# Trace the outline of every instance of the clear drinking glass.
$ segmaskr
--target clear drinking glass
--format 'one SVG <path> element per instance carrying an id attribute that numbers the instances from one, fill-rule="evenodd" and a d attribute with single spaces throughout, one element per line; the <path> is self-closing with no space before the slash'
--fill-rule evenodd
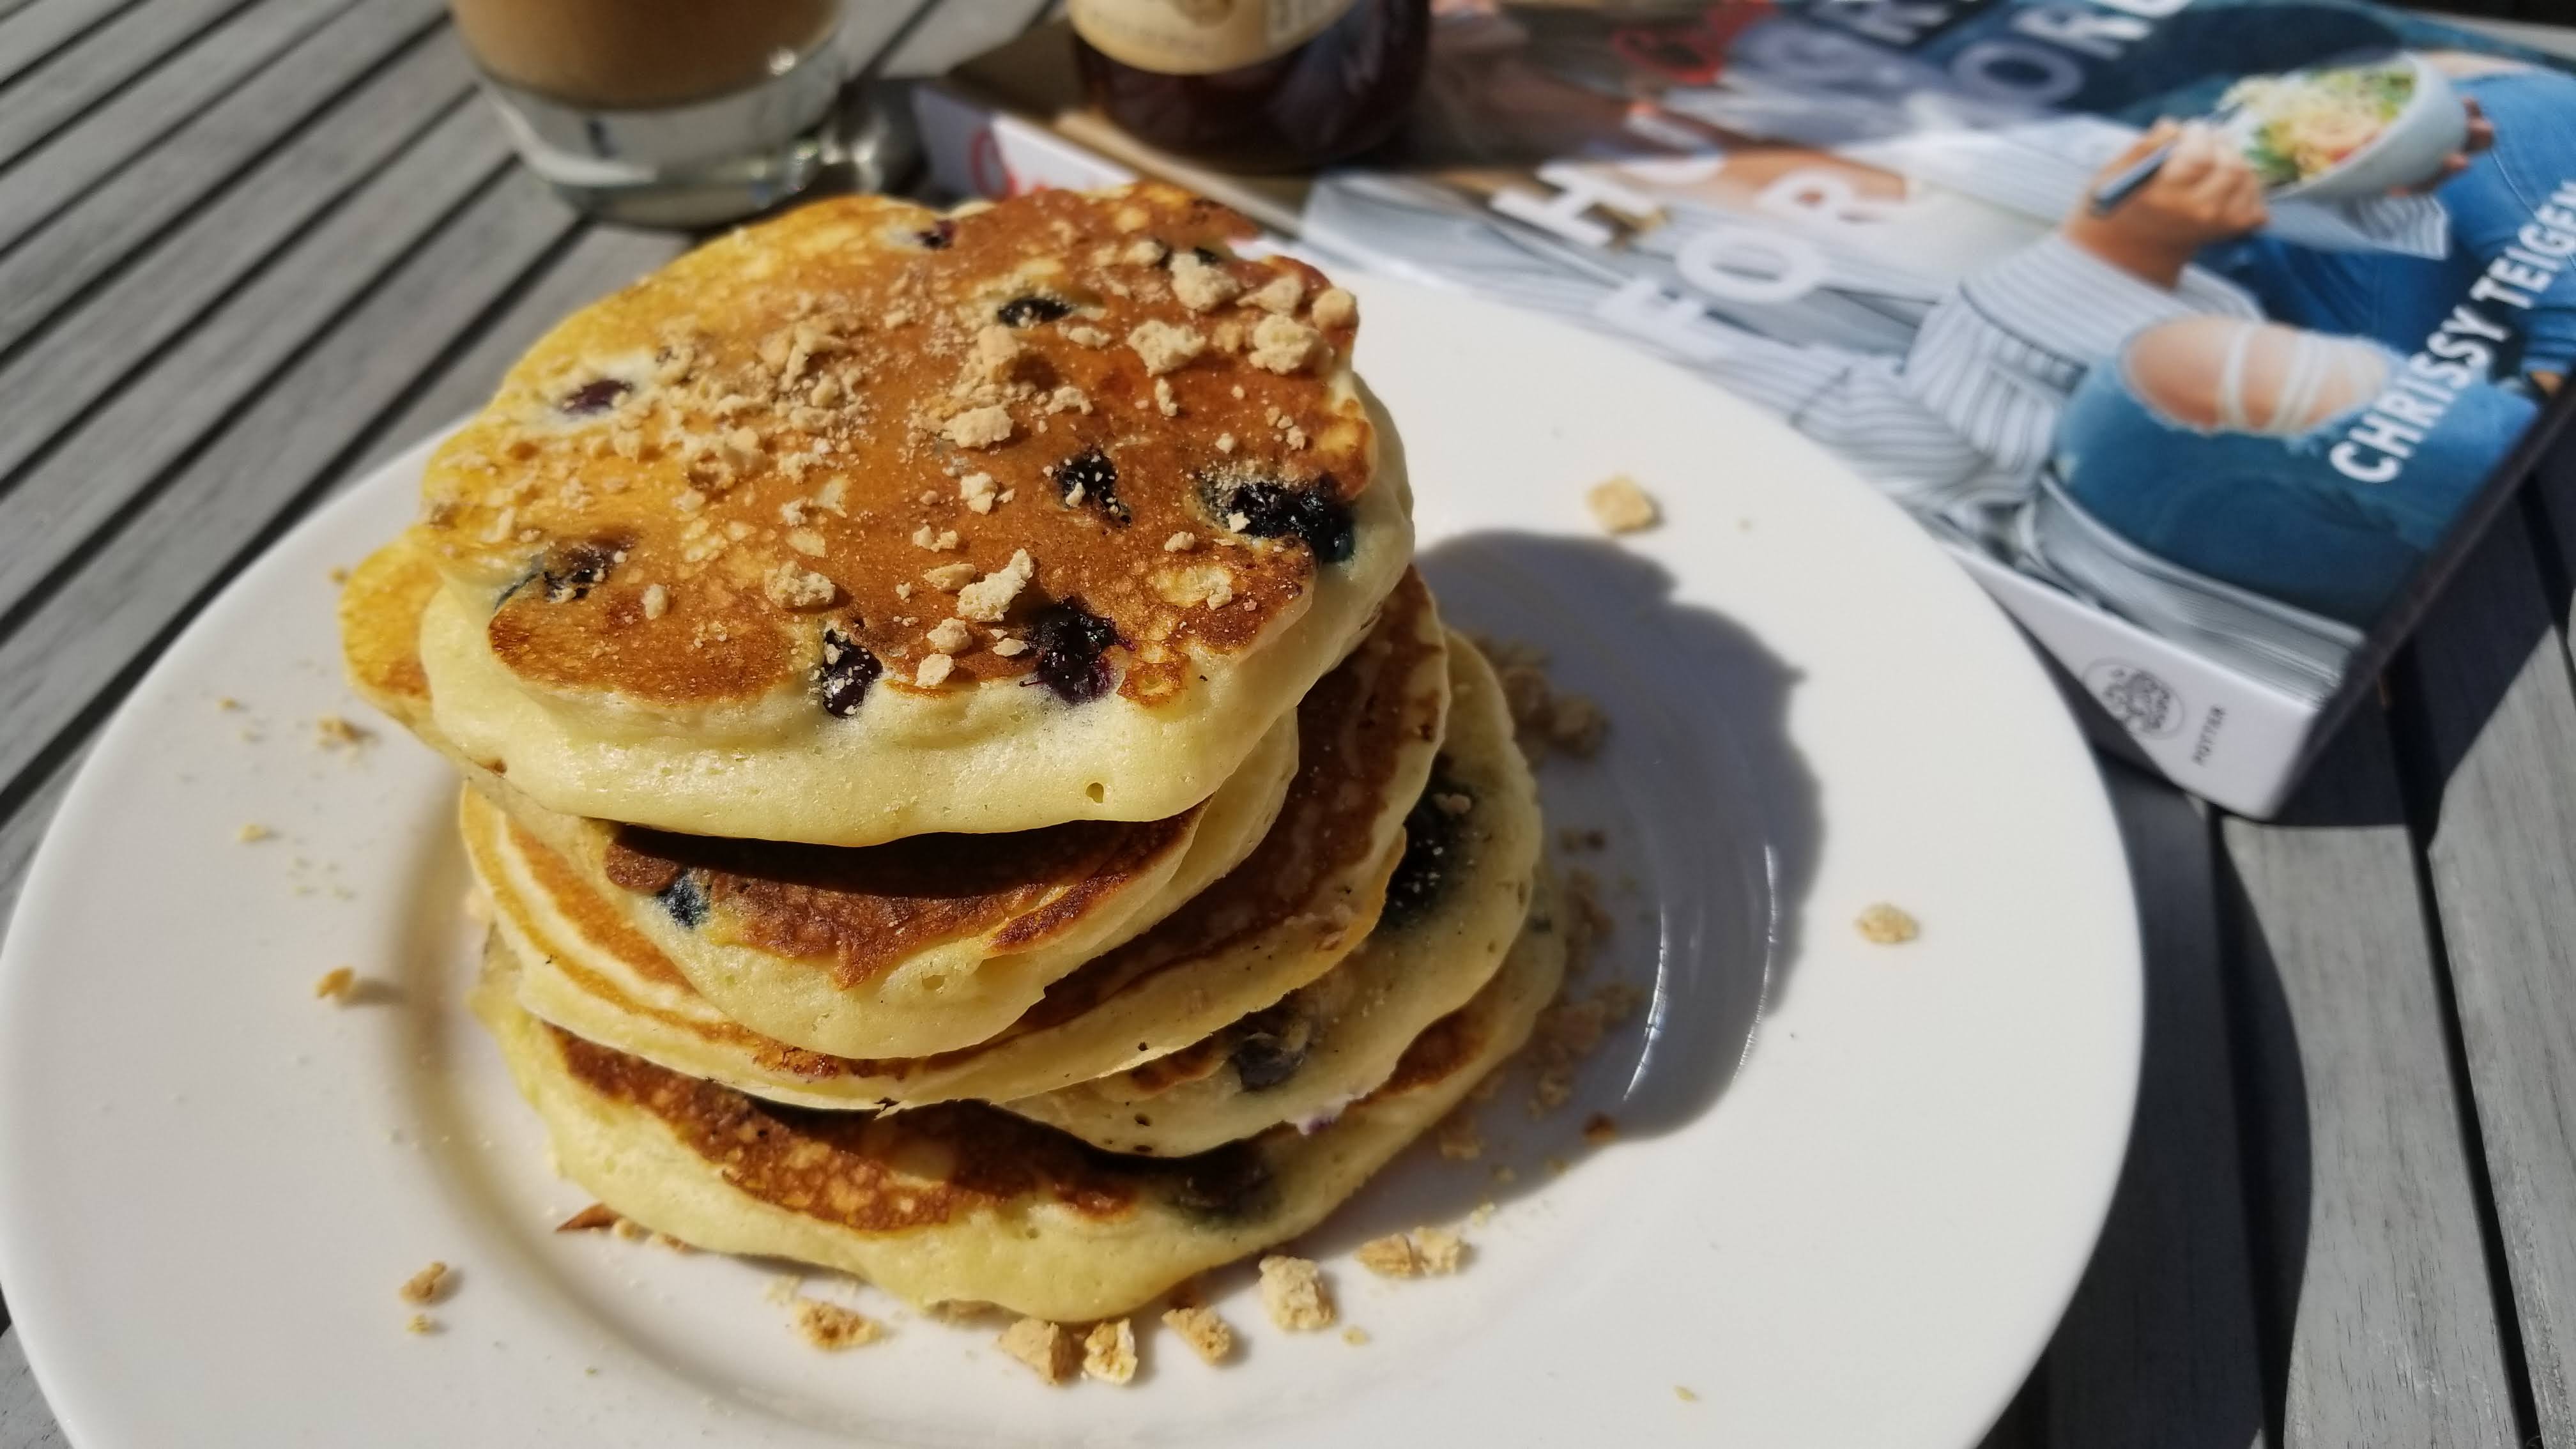
<path id="1" fill-rule="evenodd" d="M 839 42 L 841 0 L 450 0 L 455 23 L 526 163 L 576 206 L 614 220 L 657 226 L 702 226 L 748 215 L 804 190 L 836 156 L 836 118 L 849 67 Z"/>

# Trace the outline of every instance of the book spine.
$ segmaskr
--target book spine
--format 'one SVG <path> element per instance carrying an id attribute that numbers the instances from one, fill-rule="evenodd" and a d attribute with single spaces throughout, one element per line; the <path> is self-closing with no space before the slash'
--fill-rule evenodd
<path id="1" fill-rule="evenodd" d="M 914 111 L 925 161 L 936 189 L 952 197 L 998 199 L 1040 189 L 1087 189 L 1117 185 L 1137 179 L 1135 172 L 1061 138 L 1044 127 L 938 85 L 925 85 L 914 90 Z"/>

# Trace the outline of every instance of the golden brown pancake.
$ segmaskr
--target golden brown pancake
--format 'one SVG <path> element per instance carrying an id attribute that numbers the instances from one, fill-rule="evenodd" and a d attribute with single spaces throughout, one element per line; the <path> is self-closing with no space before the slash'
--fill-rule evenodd
<path id="1" fill-rule="evenodd" d="M 1356 313 L 1302 262 L 1232 258 L 1240 217 L 1165 186 L 1095 194 L 1045 192 L 951 218 L 883 197 L 822 201 L 710 245 L 565 321 L 514 367 L 494 401 L 432 458 L 416 537 L 449 584 L 428 615 L 423 654 L 443 731 L 549 809 L 699 834 L 859 846 L 931 831 L 1013 831 L 1075 819 L 1156 820 L 1206 797 L 1355 634 L 1410 552 L 1401 473 L 1347 367 Z"/>
<path id="2" fill-rule="evenodd" d="M 968 1045 L 1007 1028 L 1051 982 L 1145 929 L 1238 864 L 1267 832 L 1285 798 L 1297 761 L 1294 718 L 1284 719 L 1215 797 L 1163 822 L 1081 822 L 1003 835 L 918 837 L 871 848 L 817 847 L 678 836 L 557 815 L 464 758 L 438 734 L 415 657 L 402 646 L 404 620 L 437 585 L 418 548 L 397 542 L 362 563 L 350 579 L 342 608 L 350 674 L 366 695 L 462 765 L 469 779 L 544 842 L 589 891 L 585 901 L 707 976 L 771 985 L 817 1016 L 846 1018 L 837 1039 L 867 1055 L 916 1056 Z"/>
<path id="3" fill-rule="evenodd" d="M 1468 1004 L 1418 1036 L 1388 1080 L 1326 1128 L 1307 1136 L 1287 1127 L 1196 1157 L 1169 1160 L 1111 1155 L 1001 1110 L 970 1102 L 874 1115 L 783 1107 L 586 1042 L 520 1009 L 509 949 L 496 933 L 473 1005 L 496 1037 L 521 1091 L 546 1123 L 558 1171 L 627 1219 L 707 1250 L 791 1258 L 854 1274 L 917 1304 L 988 1303 L 1052 1321 L 1077 1322 L 1124 1314 L 1190 1276 L 1309 1230 L 1523 1042 L 1558 981 L 1552 960 L 1519 954 Z"/>
<path id="4" fill-rule="evenodd" d="M 1387 906 L 1361 947 L 1331 971 L 1288 996 L 1188 1047 L 1126 1071 L 1003 1105 L 1110 1150 L 1164 1156 L 1186 1156 L 1285 1122 L 1318 1126 L 1386 1079 L 1409 1042 L 1433 1020 L 1459 1007 L 1493 976 L 1509 951 L 1563 958 L 1550 883 L 1536 882 L 1542 827 L 1534 783 L 1515 743 L 1501 687 L 1483 658 L 1462 643 L 1451 652 L 1453 698 L 1448 735 L 1428 786 L 1406 822 L 1406 849 L 1389 885 Z"/>
<path id="5" fill-rule="evenodd" d="M 1308 698 L 1318 720 L 1280 820 L 1245 863 L 1143 935 L 1059 980 L 1005 1032 L 977 1046 L 911 1059 L 860 1058 L 795 1047 L 720 1009 L 669 956 L 599 903 L 598 894 L 541 843 L 469 793 L 462 817 L 470 860 L 493 904 L 496 924 L 526 964 L 520 988 L 528 1010 L 594 1041 L 784 1102 L 838 1107 L 1028 1096 L 1113 1072 L 1182 1048 L 1324 975 L 1370 932 L 1401 851 L 1406 802 L 1418 800 L 1432 766 L 1447 695 L 1446 651 L 1395 642 L 1384 627 Z"/>

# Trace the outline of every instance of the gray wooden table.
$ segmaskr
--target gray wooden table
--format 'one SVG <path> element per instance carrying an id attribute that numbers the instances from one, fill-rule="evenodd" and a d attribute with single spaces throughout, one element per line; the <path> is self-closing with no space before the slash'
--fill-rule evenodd
<path id="1" fill-rule="evenodd" d="M 2137 1134 L 2102 1246 L 2056 1340 L 1990 1442 L 2084 1449 L 2576 1445 L 2576 686 L 2568 644 L 2576 591 L 2576 465 L 2527 489 L 2387 679 L 2384 707 L 2354 721 L 2292 811 L 2272 825 L 2228 818 L 2115 765 L 2108 774 L 2136 865 L 2149 949 L 2148 1044 Z M 583 221 L 515 166 L 435 0 L 0 0 L 0 911 L 94 731 L 194 610 L 303 513 L 410 440 L 481 401 L 509 360 L 562 313 L 668 258 L 681 241 Z M 852 43 L 881 85 L 932 73 L 1019 30 L 1046 0 L 860 0 Z M 62 1443 L 11 1335 L 0 1331 L 0 1449 Z"/>

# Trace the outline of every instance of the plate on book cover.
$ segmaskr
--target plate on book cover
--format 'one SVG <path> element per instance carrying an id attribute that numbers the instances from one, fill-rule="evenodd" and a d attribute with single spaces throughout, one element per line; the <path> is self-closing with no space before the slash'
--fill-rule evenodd
<path id="1" fill-rule="evenodd" d="M 861 1284 L 805 1283 L 888 1323 L 880 1343 L 830 1354 L 801 1342 L 768 1291 L 783 1268 L 551 1228 L 589 1199 L 549 1173 L 540 1132 L 458 999 L 474 962 L 447 767 L 367 716 L 339 682 L 330 575 L 408 519 L 421 452 L 396 461 L 286 537 L 175 641 L 99 739 L 32 869 L 0 963 L 0 1278 L 51 1406 L 83 1449 L 195 1444 L 1679 1444 L 1968 1445 L 2023 1381 L 2085 1266 L 2123 1155 L 2140 1047 L 2141 966 L 2123 858 L 2092 762 L 2027 648 L 1970 580 L 1841 464 L 1753 408 L 1609 341 L 1457 298 L 1363 278 L 1361 366 L 1400 423 L 1418 496 L 1423 562 L 1455 623 L 1547 651 L 1555 684 L 1601 701 L 1612 723 L 1599 754 L 1541 768 L 1560 867 L 1590 871 L 1612 925 L 1578 993 L 1625 982 L 1652 993 L 1582 1064 L 1572 1102 L 1544 1112 L 1521 1076 L 1484 1106 L 1473 1160 L 1419 1146 L 1298 1248 L 1323 1261 L 1351 1334 L 1273 1329 L 1238 1271 L 1208 1284 L 1243 1347 L 1210 1367 L 1141 1315 L 1145 1368 L 1132 1385 L 1043 1386 L 977 1328 L 914 1312 Z M 1455 1276 L 1380 1280 L 1351 1256 L 1366 1236 L 1428 1222 L 1463 1230 L 1472 1248 Z M 1661 526 L 1609 540 L 1586 514 L 1586 488 L 1621 473 L 1661 500 Z M 412 1335 L 396 1287 L 433 1258 L 455 1270 L 433 1334 Z M 1920 922 L 1916 940 L 1877 944 L 1855 922 L 1885 904 Z M 316 978 L 347 963 L 367 987 L 344 1005 L 315 999 Z M 324 749 L 318 720 L 361 719 L 376 737 Z"/>

